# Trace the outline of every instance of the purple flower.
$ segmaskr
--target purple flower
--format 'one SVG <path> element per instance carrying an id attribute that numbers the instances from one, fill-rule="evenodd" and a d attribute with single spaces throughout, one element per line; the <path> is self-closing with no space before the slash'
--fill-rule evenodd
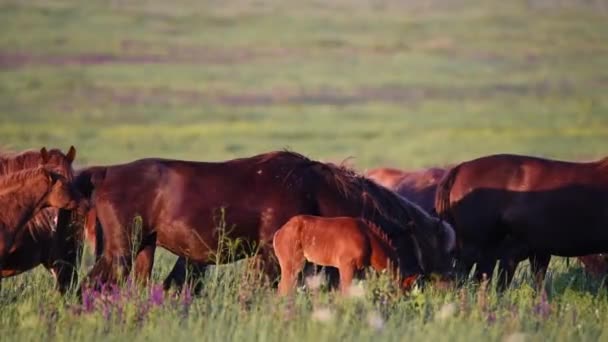
<path id="1" fill-rule="evenodd" d="M 162 286 L 163 285 L 153 285 L 151 289 L 151 291 L 149 299 L 150 303 L 157 306 L 162 306 L 164 302 L 164 290 Z"/>
<path id="2" fill-rule="evenodd" d="M 85 288 L 82 293 L 82 311 L 85 313 L 91 313 L 95 308 L 95 303 L 96 297 L 95 293 L 96 292 L 91 289 L 87 288 Z"/>
<path id="3" fill-rule="evenodd" d="M 489 324 L 493 324 L 496 320 L 496 316 L 495 312 L 492 311 L 488 313 L 487 319 L 487 323 Z"/>
<path id="4" fill-rule="evenodd" d="M 534 312 L 542 318 L 547 319 L 551 313 L 551 306 L 548 300 L 547 296 L 546 291 L 543 290 L 541 293 L 540 300 L 538 304 L 534 306 Z"/>
<path id="5" fill-rule="evenodd" d="M 188 307 L 190 306 L 193 300 L 193 298 L 192 293 L 190 287 L 186 286 L 183 291 L 182 294 L 182 302 L 183 306 Z"/>

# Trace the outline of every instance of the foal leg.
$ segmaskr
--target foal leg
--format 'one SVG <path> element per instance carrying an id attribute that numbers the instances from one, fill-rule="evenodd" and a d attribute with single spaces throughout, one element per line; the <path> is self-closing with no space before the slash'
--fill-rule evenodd
<path id="1" fill-rule="evenodd" d="M 278 294 L 281 296 L 285 296 L 290 294 L 296 286 L 298 274 L 303 268 L 306 260 L 303 253 L 301 245 L 300 246 L 297 240 L 290 243 L 290 237 L 282 235 L 280 230 L 275 236 L 274 243 L 275 252 L 280 266 L 280 280 L 278 286 Z"/>
<path id="2" fill-rule="evenodd" d="M 344 263 L 339 266 L 340 282 L 340 289 L 342 294 L 344 295 L 348 294 L 356 269 L 352 263 Z"/>
<path id="3" fill-rule="evenodd" d="M 281 273 L 280 280 L 278 286 L 278 292 L 280 296 L 285 296 L 290 294 L 296 286 L 298 275 L 304 265 L 305 259 L 303 255 L 284 255 L 281 257 L 279 257 L 279 261 Z"/>

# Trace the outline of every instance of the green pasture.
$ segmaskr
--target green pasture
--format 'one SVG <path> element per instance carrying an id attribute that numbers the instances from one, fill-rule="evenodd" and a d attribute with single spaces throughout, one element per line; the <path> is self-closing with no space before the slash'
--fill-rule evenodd
<path id="1" fill-rule="evenodd" d="M 487 154 L 509 152 L 576 160 L 596 159 L 608 155 L 608 2 L 601 0 L 530 0 L 526 1 L 436 0 L 271 1 L 267 0 L 203 1 L 118 0 L 106 1 L 33 1 L 0 0 L 0 146 L 13 149 L 77 146 L 78 165 L 117 163 L 151 156 L 210 161 L 222 160 L 287 148 L 316 159 L 339 162 L 347 159 L 358 171 L 380 166 L 415 168 L 453 163 Z M 178 304 L 165 304 L 153 308 L 143 321 L 135 320 L 138 300 L 125 304 L 123 318 L 107 318 L 103 309 L 85 315 L 74 312 L 75 298 L 61 300 L 52 289 L 52 277 L 42 269 L 3 281 L 0 296 L 0 340 L 5 341 L 48 340 L 164 340 L 246 341 L 446 340 L 539 341 L 608 340 L 608 302 L 600 281 L 585 274 L 575 260 L 554 259 L 546 286 L 548 299 L 535 292 L 523 266 L 512 289 L 501 296 L 470 283 L 462 290 L 443 292 L 432 288 L 406 297 L 397 296 L 382 277 L 365 281 L 363 298 L 341 298 L 333 294 L 305 291 L 289 302 L 276 299 L 272 289 L 242 278 L 250 276 L 241 266 L 215 268 L 205 277 L 206 293 L 191 304 L 185 314 Z M 174 258 L 160 253 L 154 275 L 155 281 L 163 280 Z M 136 295 L 144 302 L 149 298 L 143 292 Z"/>

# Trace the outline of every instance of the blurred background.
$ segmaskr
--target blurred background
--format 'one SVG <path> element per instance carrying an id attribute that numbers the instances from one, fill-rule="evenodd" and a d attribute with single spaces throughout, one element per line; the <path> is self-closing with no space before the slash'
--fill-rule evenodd
<path id="1" fill-rule="evenodd" d="M 361 170 L 382 165 L 413 168 L 451 163 L 491 153 L 508 152 L 580 160 L 608 155 L 608 1 L 389 0 L 280 1 L 250 0 L 220 1 L 129 1 L 1 0 L 0 9 L 0 145 L 14 149 L 77 146 L 79 164 L 114 163 L 152 156 L 209 161 L 245 156 L 287 147 L 316 159 L 340 161 L 352 156 L 352 163 Z"/>

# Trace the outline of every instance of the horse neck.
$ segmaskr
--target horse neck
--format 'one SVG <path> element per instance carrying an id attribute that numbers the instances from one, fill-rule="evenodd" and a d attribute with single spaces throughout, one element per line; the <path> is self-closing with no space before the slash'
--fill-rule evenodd
<path id="1" fill-rule="evenodd" d="M 42 205 L 41 201 L 47 192 L 43 180 L 38 177 L 33 178 L 16 185 L 12 190 L 4 191 L 4 194 L 0 194 L 0 207 L 6 214 L 2 216 L 0 223 L 5 229 L 14 229 L 22 226 L 40 209 Z"/>

